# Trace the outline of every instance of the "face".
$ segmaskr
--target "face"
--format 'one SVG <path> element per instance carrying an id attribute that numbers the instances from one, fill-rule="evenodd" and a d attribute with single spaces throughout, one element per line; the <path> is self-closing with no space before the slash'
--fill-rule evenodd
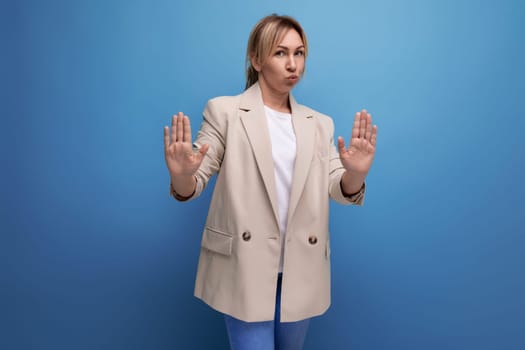
<path id="1" fill-rule="evenodd" d="M 271 52 L 270 56 L 264 60 L 262 64 L 257 64 L 253 58 L 252 64 L 259 74 L 260 85 L 279 93 L 289 93 L 303 75 L 305 63 L 305 50 L 303 42 L 298 32 L 294 29 L 289 29 L 283 37 L 281 41 Z"/>

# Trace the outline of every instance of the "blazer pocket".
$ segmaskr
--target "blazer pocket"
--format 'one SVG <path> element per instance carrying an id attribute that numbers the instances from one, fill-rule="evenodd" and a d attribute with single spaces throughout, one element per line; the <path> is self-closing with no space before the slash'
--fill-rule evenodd
<path id="1" fill-rule="evenodd" d="M 232 235 L 231 235 L 209 227 L 205 227 L 201 244 L 201 246 L 211 251 L 228 256 L 231 255 L 232 245 L 233 239 Z"/>

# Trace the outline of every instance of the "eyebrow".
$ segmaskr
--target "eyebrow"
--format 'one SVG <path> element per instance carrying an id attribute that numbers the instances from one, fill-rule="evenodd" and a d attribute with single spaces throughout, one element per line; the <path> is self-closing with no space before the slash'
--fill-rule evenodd
<path id="1" fill-rule="evenodd" d="M 289 48 L 285 46 L 281 45 L 278 45 L 277 48 L 281 48 L 287 50 L 289 50 Z M 297 50 L 303 48 L 304 50 L 304 45 L 300 45 L 302 46 L 298 46 L 297 48 L 294 49 Z"/>

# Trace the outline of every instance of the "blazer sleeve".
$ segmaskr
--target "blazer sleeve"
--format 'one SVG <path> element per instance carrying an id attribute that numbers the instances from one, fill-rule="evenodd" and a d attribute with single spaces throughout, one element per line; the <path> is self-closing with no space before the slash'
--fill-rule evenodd
<path id="1" fill-rule="evenodd" d="M 344 193 L 341 186 L 341 179 L 345 170 L 340 160 L 339 154 L 335 146 L 333 136 L 334 129 L 333 122 L 330 118 L 330 132 L 331 138 L 330 138 L 329 173 L 329 193 L 331 198 L 337 202 L 344 205 L 354 204 L 362 206 L 363 204 L 366 187 L 365 182 L 358 192 L 349 196 Z"/>
<path id="2" fill-rule="evenodd" d="M 170 183 L 170 194 L 179 201 L 187 201 L 198 197 L 207 185 L 210 178 L 220 169 L 226 144 L 227 115 L 219 106 L 217 99 L 211 99 L 207 104 L 203 113 L 203 120 L 199 131 L 193 145 L 194 151 L 198 151 L 204 144 L 208 144 L 209 148 L 199 168 L 195 174 L 196 182 L 196 187 L 194 193 L 186 198 L 176 193 Z"/>

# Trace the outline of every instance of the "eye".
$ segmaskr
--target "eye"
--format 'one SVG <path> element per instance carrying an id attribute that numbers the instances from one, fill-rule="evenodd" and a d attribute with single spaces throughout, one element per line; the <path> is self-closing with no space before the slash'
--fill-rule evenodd
<path id="1" fill-rule="evenodd" d="M 304 56 L 304 51 L 300 50 L 300 51 L 295 52 L 295 55 L 300 57 Z"/>
<path id="2" fill-rule="evenodd" d="M 284 50 L 278 50 L 275 54 L 275 56 L 281 57 L 285 56 L 285 54 Z"/>

